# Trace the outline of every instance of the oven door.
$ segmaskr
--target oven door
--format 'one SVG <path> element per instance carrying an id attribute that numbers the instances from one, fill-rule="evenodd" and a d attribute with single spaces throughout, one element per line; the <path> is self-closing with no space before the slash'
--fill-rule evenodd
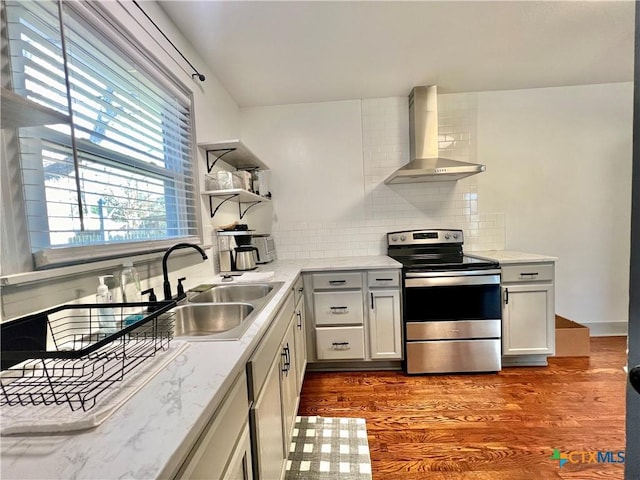
<path id="1" fill-rule="evenodd" d="M 404 318 L 406 322 L 428 322 L 470 320 L 501 319 L 500 269 L 495 269 L 489 270 L 422 272 L 405 272 Z"/>

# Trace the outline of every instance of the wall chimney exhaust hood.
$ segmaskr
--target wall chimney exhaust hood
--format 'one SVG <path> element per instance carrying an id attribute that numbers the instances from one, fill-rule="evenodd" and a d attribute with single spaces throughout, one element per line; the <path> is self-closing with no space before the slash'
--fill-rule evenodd
<path id="1" fill-rule="evenodd" d="M 455 181 L 485 171 L 486 167 L 483 165 L 447 159 L 438 157 L 438 122 L 437 99 L 437 86 L 422 86 L 413 88 L 409 96 L 409 106 L 410 162 L 392 173 L 384 182 L 385 184 L 410 183 L 441 181 Z"/>

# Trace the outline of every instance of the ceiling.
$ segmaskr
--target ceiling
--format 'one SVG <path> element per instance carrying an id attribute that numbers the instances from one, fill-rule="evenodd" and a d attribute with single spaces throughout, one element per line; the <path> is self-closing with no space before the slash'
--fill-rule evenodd
<path id="1" fill-rule="evenodd" d="M 412 86 L 435 84 L 441 93 L 501 90 L 633 81 L 634 1 L 412 1 L 334 1 L 320 2 L 298 1 L 162 1 L 158 3 L 197 51 L 238 104 L 243 107 L 407 95 Z"/>

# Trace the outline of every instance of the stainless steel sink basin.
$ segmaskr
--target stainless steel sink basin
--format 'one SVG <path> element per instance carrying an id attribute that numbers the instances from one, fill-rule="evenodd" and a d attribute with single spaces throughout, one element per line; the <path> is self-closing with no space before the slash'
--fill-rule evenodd
<path id="1" fill-rule="evenodd" d="M 174 336 L 186 338 L 191 341 L 239 340 L 260 314 L 264 307 L 281 288 L 285 282 L 255 283 L 243 283 L 216 285 L 206 291 L 190 296 L 170 311 L 174 312 Z"/>
<path id="2" fill-rule="evenodd" d="M 217 335 L 230 332 L 237 333 L 240 328 L 254 310 L 254 306 L 248 303 L 212 303 L 208 304 L 187 304 L 178 306 L 173 309 L 174 315 L 174 337 L 195 337 Z M 236 336 L 232 334 L 223 336 L 227 338 Z"/>
<path id="3" fill-rule="evenodd" d="M 265 297 L 273 290 L 273 286 L 269 284 L 237 284 L 233 285 L 219 285 L 189 298 L 188 301 L 192 303 L 229 302 L 245 302 L 260 299 Z"/>

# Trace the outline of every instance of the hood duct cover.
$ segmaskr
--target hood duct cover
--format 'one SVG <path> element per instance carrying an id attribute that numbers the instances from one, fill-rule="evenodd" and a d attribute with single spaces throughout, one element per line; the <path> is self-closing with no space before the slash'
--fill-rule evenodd
<path id="1" fill-rule="evenodd" d="M 438 157 L 438 121 L 437 98 L 437 86 L 413 87 L 409 97 L 410 162 L 394 172 L 385 180 L 385 184 L 426 182 L 433 181 L 455 181 L 485 171 L 486 167 L 483 165 L 447 159 Z"/>

